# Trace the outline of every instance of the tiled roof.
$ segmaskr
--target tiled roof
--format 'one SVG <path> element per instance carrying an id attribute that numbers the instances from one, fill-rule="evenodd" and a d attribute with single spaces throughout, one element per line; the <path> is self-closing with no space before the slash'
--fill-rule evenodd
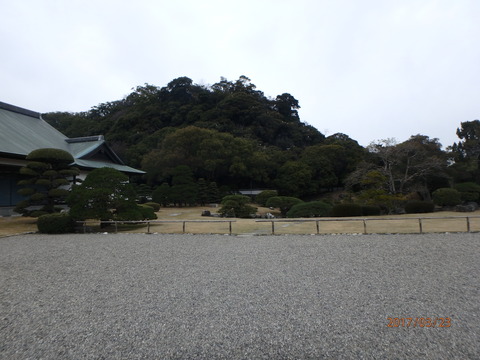
<path id="1" fill-rule="evenodd" d="M 140 174 L 145 172 L 126 166 L 122 161 L 108 146 L 102 136 L 94 136 L 79 138 L 69 138 L 54 128 L 41 118 L 41 114 L 28 110 L 24 109 L 8 104 L 0 102 L 0 153 L 12 157 L 23 158 L 32 151 L 41 148 L 56 148 L 64 150 L 72 154 L 75 160 L 75 165 L 82 167 L 91 168 L 112 167 L 124 172 L 135 173 Z M 90 155 L 100 150 L 101 147 L 112 161 L 101 161 L 90 159 Z"/>

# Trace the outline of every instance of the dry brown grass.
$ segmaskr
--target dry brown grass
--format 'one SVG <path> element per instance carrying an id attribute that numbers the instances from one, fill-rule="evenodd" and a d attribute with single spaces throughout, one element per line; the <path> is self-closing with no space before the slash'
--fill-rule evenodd
<path id="1" fill-rule="evenodd" d="M 36 222 L 37 220 L 36 218 L 24 217 L 14 216 L 16 217 L 0 217 L 0 237 L 30 232 L 36 232 L 37 230 Z"/>
<path id="2" fill-rule="evenodd" d="M 335 218 L 340 221 L 326 221 L 334 218 L 319 218 L 319 234 L 346 233 L 364 233 L 363 219 L 367 219 L 366 223 L 367 233 L 419 233 L 419 217 L 423 217 L 422 224 L 422 232 L 467 232 L 467 215 L 469 219 L 471 232 L 480 232 L 480 210 L 472 213 L 442 212 L 423 214 L 413 214 L 389 216 L 379 216 L 355 218 Z M 226 234 L 230 233 L 229 220 L 231 223 L 232 234 L 255 234 L 260 235 L 272 233 L 272 222 L 258 222 L 253 219 L 229 219 L 201 216 L 203 210 L 208 210 L 214 213 L 219 209 L 206 207 L 178 208 L 163 208 L 157 213 L 159 221 L 170 221 L 159 223 L 151 222 L 149 232 L 154 233 L 185 233 L 207 233 Z M 275 234 L 317 234 L 316 222 L 311 219 L 275 219 L 274 228 Z M 36 219 L 20 217 L 5 217 L 0 219 L 0 236 L 4 236 L 37 231 Z M 118 231 L 136 233 L 147 233 L 147 225 L 118 225 Z M 113 225 L 101 230 L 97 222 L 89 222 L 87 231 L 103 231 L 112 232 L 117 231 Z M 272 211 L 266 208 L 259 208 L 259 213 L 263 214 Z M 448 219 L 440 219 L 443 217 L 455 217 Z"/>
<path id="3" fill-rule="evenodd" d="M 442 212 L 423 214 L 411 214 L 390 216 L 375 216 L 356 218 L 319 218 L 319 233 L 323 234 L 340 233 L 364 233 L 364 219 L 366 219 L 367 233 L 416 233 L 420 232 L 418 217 L 431 218 L 435 219 L 422 219 L 422 232 L 462 232 L 467 231 L 466 216 L 470 217 L 470 231 L 480 232 L 480 217 L 474 218 L 480 215 L 480 210 L 472 213 Z M 226 234 L 230 232 L 228 220 L 232 221 L 231 228 L 233 234 L 272 234 L 272 222 L 259 222 L 253 219 L 225 219 L 200 216 L 203 210 L 209 210 L 213 213 L 215 209 L 200 207 L 193 208 L 163 208 L 157 214 L 160 221 L 177 221 L 170 223 L 151 223 L 149 232 L 170 233 L 182 233 L 185 229 L 185 233 L 217 233 Z M 275 234 L 317 234 L 317 225 L 314 219 L 284 219 L 275 219 L 274 228 Z M 266 208 L 259 208 L 259 213 L 263 214 L 272 211 Z M 222 222 L 188 222 L 189 221 L 199 220 L 224 221 Z M 134 229 L 129 232 L 147 231 L 146 226 L 142 229 Z M 456 217 L 451 219 L 440 219 L 444 217 Z M 336 221 L 324 221 L 326 220 L 338 220 Z"/>

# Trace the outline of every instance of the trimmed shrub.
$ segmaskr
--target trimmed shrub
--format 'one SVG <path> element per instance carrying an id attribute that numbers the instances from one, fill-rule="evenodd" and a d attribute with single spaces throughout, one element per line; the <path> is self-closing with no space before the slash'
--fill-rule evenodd
<path id="1" fill-rule="evenodd" d="M 287 216 L 288 211 L 294 206 L 304 202 L 300 199 L 295 197 L 280 196 L 276 196 L 274 197 L 270 197 L 267 201 L 266 206 L 269 207 L 275 208 L 279 208 L 282 216 Z"/>
<path id="2" fill-rule="evenodd" d="M 454 188 L 460 192 L 461 200 L 467 202 L 477 202 L 480 198 L 480 185 L 474 182 L 467 182 L 463 183 L 455 184 Z"/>
<path id="3" fill-rule="evenodd" d="M 453 206 L 457 205 L 461 203 L 461 199 L 460 192 L 455 189 L 451 188 L 439 188 L 432 193 L 433 202 L 438 205 L 443 206 Z"/>
<path id="4" fill-rule="evenodd" d="M 480 195 L 479 193 L 471 192 L 460 192 L 461 200 L 465 202 L 478 202 L 479 198 L 480 200 Z"/>
<path id="5" fill-rule="evenodd" d="M 157 219 L 157 216 L 153 207 L 143 204 L 145 205 L 138 205 L 138 209 L 141 213 L 143 217 L 143 220 L 153 220 Z"/>
<path id="6" fill-rule="evenodd" d="M 424 213 L 429 213 L 434 211 L 435 204 L 433 202 L 429 201 L 411 200 L 405 205 L 405 212 L 409 214 Z"/>
<path id="7" fill-rule="evenodd" d="M 256 214 L 257 208 L 247 204 L 250 202 L 250 198 L 248 196 L 240 195 L 227 195 L 222 200 L 222 206 L 219 210 L 219 213 L 224 217 L 229 217 L 248 218 Z"/>
<path id="8" fill-rule="evenodd" d="M 143 205 L 151 207 L 156 212 L 160 210 L 160 204 L 155 202 L 147 202 L 143 204 Z"/>
<path id="9" fill-rule="evenodd" d="M 381 209 L 379 206 L 371 205 L 361 205 L 362 213 L 363 216 L 373 216 L 380 215 L 381 213 Z"/>
<path id="10" fill-rule="evenodd" d="M 362 205 L 350 203 L 352 204 L 337 204 L 333 206 L 332 211 L 332 216 L 337 217 L 363 216 Z"/>
<path id="11" fill-rule="evenodd" d="M 140 206 L 136 205 L 138 206 L 133 207 L 123 208 L 123 207 L 119 209 L 114 213 L 113 220 L 120 221 L 139 221 L 144 220 L 142 211 L 140 210 Z M 152 207 L 150 209 L 153 211 Z"/>
<path id="12" fill-rule="evenodd" d="M 69 214 L 65 213 L 53 213 L 39 216 L 37 221 L 37 225 L 39 232 L 43 233 L 52 234 L 73 233 L 74 231 L 75 224 L 72 218 Z"/>
<path id="13" fill-rule="evenodd" d="M 34 150 L 27 155 L 26 159 L 28 160 L 35 161 L 36 163 L 40 162 L 55 163 L 61 163 L 68 164 L 73 163 L 74 159 L 71 154 L 63 150 L 54 148 L 44 148 L 40 149 Z"/>
<path id="14" fill-rule="evenodd" d="M 287 217 L 291 218 L 306 217 L 318 217 L 329 216 L 332 206 L 322 201 L 312 201 L 314 202 L 299 203 L 293 206 L 287 213 Z"/>
<path id="15" fill-rule="evenodd" d="M 273 197 L 278 196 L 278 192 L 275 190 L 264 190 L 256 196 L 255 200 L 257 204 L 258 204 L 265 207 L 269 198 Z"/>
<path id="16" fill-rule="evenodd" d="M 460 192 L 475 192 L 480 193 L 480 185 L 474 182 L 467 182 L 463 183 L 459 183 L 455 185 L 454 186 L 455 189 Z"/>

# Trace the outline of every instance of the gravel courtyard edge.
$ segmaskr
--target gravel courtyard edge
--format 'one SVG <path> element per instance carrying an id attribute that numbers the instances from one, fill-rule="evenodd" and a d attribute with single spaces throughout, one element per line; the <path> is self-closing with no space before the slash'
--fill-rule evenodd
<path id="1" fill-rule="evenodd" d="M 46 359 L 263 359 L 382 358 L 475 359 L 480 358 L 480 234 L 465 234 L 292 236 L 156 235 L 136 234 L 74 235 L 26 235 L 0 238 L 0 358 L 11 359 L 41 358 Z M 429 326 L 408 326 L 388 327 L 388 318 L 450 318 L 449 323 L 439 320 Z"/>

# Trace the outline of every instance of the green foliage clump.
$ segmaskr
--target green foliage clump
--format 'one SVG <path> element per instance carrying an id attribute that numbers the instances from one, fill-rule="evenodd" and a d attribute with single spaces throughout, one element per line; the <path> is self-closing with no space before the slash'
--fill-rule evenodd
<path id="1" fill-rule="evenodd" d="M 156 214 L 155 213 L 155 209 L 151 206 L 144 204 L 142 205 L 138 205 L 138 209 L 140 212 L 142 216 L 142 220 L 154 220 L 158 218 Z"/>
<path id="2" fill-rule="evenodd" d="M 194 205 L 197 199 L 198 187 L 194 180 L 193 173 L 190 167 L 185 165 L 180 165 L 173 168 L 172 185 L 169 196 L 171 201 L 175 204 L 181 206 Z"/>
<path id="3" fill-rule="evenodd" d="M 71 154 L 61 149 L 44 148 L 35 150 L 28 154 L 26 158 L 28 162 L 25 166 L 20 169 L 20 174 L 26 177 L 19 181 L 17 185 L 24 186 L 17 193 L 28 198 L 15 206 L 15 211 L 26 216 L 37 216 L 46 213 L 55 213 L 55 205 L 63 203 L 68 195 L 68 190 L 62 187 L 70 185 L 69 178 L 79 174 L 78 169 L 69 166 L 74 160 Z M 40 210 L 34 211 L 30 210 L 32 206 L 41 206 Z"/>
<path id="4" fill-rule="evenodd" d="M 429 201 L 411 200 L 406 203 L 405 208 L 405 212 L 409 214 L 422 213 L 429 213 L 434 211 L 435 204 L 433 202 Z"/>
<path id="5" fill-rule="evenodd" d="M 26 159 L 29 161 L 33 161 L 37 165 L 40 163 L 52 163 L 58 165 L 63 165 L 62 167 L 74 162 L 73 156 L 69 153 L 63 150 L 54 148 L 43 148 L 41 149 L 34 150 L 27 155 Z M 38 167 L 42 166 L 35 166 Z"/>
<path id="6" fill-rule="evenodd" d="M 152 194 L 152 198 L 153 202 L 158 203 L 165 207 L 169 205 L 171 201 L 170 196 L 170 190 L 171 192 L 170 186 L 168 183 L 164 182 L 154 190 Z"/>
<path id="7" fill-rule="evenodd" d="M 135 204 L 134 206 L 128 207 L 122 207 L 113 212 L 112 220 L 119 221 L 139 221 L 144 220 L 144 217 L 141 210 L 139 206 Z"/>
<path id="8" fill-rule="evenodd" d="M 460 192 L 455 189 L 451 188 L 442 188 L 435 190 L 432 194 L 433 202 L 438 205 L 443 206 L 453 206 L 457 205 L 461 203 L 461 197 Z"/>
<path id="9" fill-rule="evenodd" d="M 132 185 L 128 183 L 128 176 L 112 168 L 100 168 L 90 172 L 83 183 L 73 187 L 67 201 L 70 206 L 70 213 L 73 218 L 77 220 L 94 219 L 99 219 L 103 221 L 114 220 L 141 220 L 142 215 L 138 209 L 135 201 L 136 195 Z"/>
<path id="10" fill-rule="evenodd" d="M 466 182 L 464 183 L 459 183 L 454 186 L 455 189 L 460 192 L 462 200 L 468 202 L 472 201 L 473 202 L 477 202 L 480 198 L 480 185 L 474 182 Z"/>
<path id="11" fill-rule="evenodd" d="M 229 217 L 248 218 L 256 214 L 258 208 L 249 205 L 250 199 L 248 196 L 240 195 L 228 195 L 223 198 L 221 202 L 222 206 L 219 210 L 219 213 L 224 217 Z"/>
<path id="12" fill-rule="evenodd" d="M 275 190 L 264 190 L 255 197 L 255 202 L 261 206 L 266 206 L 266 204 L 269 198 L 273 197 L 278 196 L 278 192 Z"/>
<path id="13" fill-rule="evenodd" d="M 332 216 L 337 217 L 363 216 L 363 210 L 361 205 L 352 203 L 345 203 L 343 204 L 337 204 L 333 206 L 332 211 Z"/>
<path id="14" fill-rule="evenodd" d="M 160 204 L 156 202 L 147 202 L 142 205 L 148 206 L 152 208 L 153 208 L 154 211 L 157 212 L 160 210 Z"/>
<path id="15" fill-rule="evenodd" d="M 312 202 L 305 202 L 299 203 L 295 205 L 288 211 L 286 215 L 290 218 L 307 217 L 320 217 L 329 216 L 330 212 L 331 212 L 332 206 L 326 202 L 320 201 L 314 201 Z"/>
<path id="16" fill-rule="evenodd" d="M 282 217 L 283 216 L 287 216 L 287 212 L 295 205 L 299 204 L 304 202 L 300 199 L 295 197 L 280 196 L 276 196 L 268 199 L 266 205 L 267 207 L 278 208 L 280 209 Z"/>
<path id="17" fill-rule="evenodd" d="M 55 234 L 70 233 L 74 232 L 75 226 L 74 220 L 69 214 L 65 213 L 54 213 L 52 214 L 47 214 L 39 216 L 37 221 L 37 225 L 39 232 L 44 233 L 51 234 Z"/>

